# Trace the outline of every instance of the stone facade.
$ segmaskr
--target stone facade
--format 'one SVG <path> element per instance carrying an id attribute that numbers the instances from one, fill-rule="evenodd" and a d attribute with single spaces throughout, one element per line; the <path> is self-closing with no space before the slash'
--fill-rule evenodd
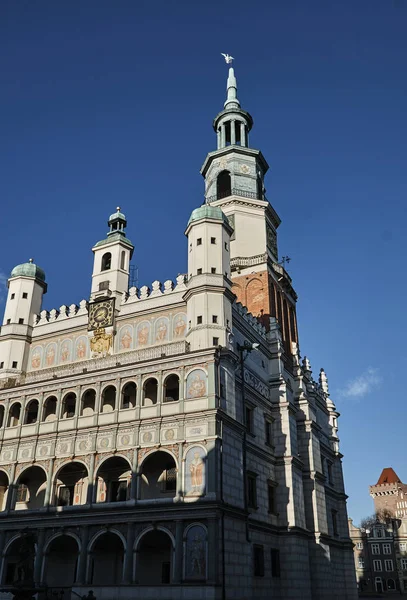
<path id="1" fill-rule="evenodd" d="M 90 299 L 48 311 L 42 308 L 42 295 L 46 292 L 45 273 L 31 262 L 12 271 L 0 342 L 0 542 L 1 554 L 0 582 L 3 589 L 27 582 L 50 594 L 64 591 L 65 600 L 93 589 L 98 599 L 257 599 L 270 597 L 309 600 L 351 600 L 357 596 L 338 436 L 338 416 L 323 369 L 315 380 L 308 359 L 299 356 L 295 308 L 296 296 L 289 276 L 278 260 L 276 230 L 281 221 L 264 196 L 264 177 L 268 166 L 260 152 L 247 147 L 252 121 L 236 99 L 236 80 L 230 68 L 225 109 L 214 121 L 219 148 L 207 157 L 202 170 L 206 183 L 206 204 L 193 211 L 186 230 L 188 241 L 188 273 L 173 281 L 128 289 L 129 264 L 134 248 L 126 236 L 126 219 L 120 209 L 109 217 L 109 236 L 93 246 L 94 264 Z M 243 305 L 238 288 L 249 278 Z M 259 283 L 267 290 L 260 299 Z"/>

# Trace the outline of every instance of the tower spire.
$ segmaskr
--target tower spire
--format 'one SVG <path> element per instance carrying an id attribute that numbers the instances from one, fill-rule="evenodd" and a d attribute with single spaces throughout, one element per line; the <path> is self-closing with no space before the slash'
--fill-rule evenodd
<path id="1" fill-rule="evenodd" d="M 227 110 L 234 109 L 240 109 L 240 103 L 237 97 L 237 81 L 234 72 L 234 68 L 230 66 L 227 82 L 227 98 L 224 104 L 224 108 Z"/>

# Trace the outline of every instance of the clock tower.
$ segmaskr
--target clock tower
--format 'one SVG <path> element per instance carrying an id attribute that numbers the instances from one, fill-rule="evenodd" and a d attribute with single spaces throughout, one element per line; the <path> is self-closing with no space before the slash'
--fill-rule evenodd
<path id="1" fill-rule="evenodd" d="M 214 118 L 213 125 L 217 138 L 217 149 L 208 154 L 200 171 L 205 179 L 205 203 L 215 207 L 220 207 L 228 219 L 233 229 L 230 246 L 232 289 L 241 303 L 268 328 L 270 323 L 269 316 L 276 317 L 281 328 L 286 356 L 290 363 L 292 342 L 298 343 L 296 320 L 296 294 L 292 286 L 291 279 L 278 257 L 277 234 L 280 218 L 267 199 L 265 193 L 264 178 L 269 167 L 261 151 L 249 146 L 249 134 L 253 125 L 253 120 L 250 114 L 241 108 L 237 95 L 237 85 L 234 69 L 230 66 L 227 81 L 227 96 L 223 110 Z"/>

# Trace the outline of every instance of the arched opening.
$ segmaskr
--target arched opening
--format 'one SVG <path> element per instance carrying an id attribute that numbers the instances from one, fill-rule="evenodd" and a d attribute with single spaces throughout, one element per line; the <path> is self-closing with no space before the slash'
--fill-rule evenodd
<path id="1" fill-rule="evenodd" d="M 224 124 L 225 138 L 225 145 L 227 146 L 231 145 L 231 122 L 229 121 Z"/>
<path id="2" fill-rule="evenodd" d="M 173 457 L 166 452 L 161 451 L 157 451 L 147 457 L 143 463 L 141 474 L 140 499 L 174 498 L 176 493 L 177 473 L 176 463 Z"/>
<path id="3" fill-rule="evenodd" d="M 70 392 L 63 398 L 62 409 L 62 418 L 64 419 L 71 418 L 75 416 L 76 404 L 76 394 L 72 392 Z"/>
<path id="4" fill-rule="evenodd" d="M 91 389 L 86 390 L 82 396 L 82 405 L 81 416 L 91 416 L 95 413 L 96 394 L 95 390 Z"/>
<path id="5" fill-rule="evenodd" d="M 111 532 L 107 532 L 97 537 L 90 554 L 90 567 L 89 580 L 91 584 L 98 585 L 113 585 L 122 583 L 122 577 L 124 553 L 124 549 L 122 541 L 117 534 Z"/>
<path id="6" fill-rule="evenodd" d="M 260 175 L 257 175 L 256 184 L 257 199 L 263 200 L 263 183 L 262 179 Z"/>
<path id="7" fill-rule="evenodd" d="M 34 571 L 35 549 L 36 540 L 33 534 L 27 534 L 14 540 L 7 550 L 4 560 L 4 566 L 3 570 L 2 583 L 6 585 L 11 585 L 16 583 L 29 582 L 33 580 Z"/>
<path id="8" fill-rule="evenodd" d="M 103 390 L 102 395 L 102 401 L 101 412 L 105 413 L 114 411 L 115 407 L 116 392 L 116 388 L 113 386 L 108 386 Z"/>
<path id="9" fill-rule="evenodd" d="M 150 378 L 145 381 L 143 388 L 143 406 L 152 406 L 157 403 L 158 391 L 158 381 L 154 378 Z"/>
<path id="10" fill-rule="evenodd" d="M 123 388 L 122 393 L 122 402 L 121 407 L 122 409 L 135 408 L 136 404 L 136 400 L 137 388 L 136 384 L 133 382 L 127 382 Z"/>
<path id="11" fill-rule="evenodd" d="M 136 578 L 138 584 L 145 585 L 170 584 L 172 577 L 172 564 L 173 546 L 172 541 L 168 534 L 161 530 L 154 530 L 146 533 L 139 542 L 137 547 Z"/>
<path id="12" fill-rule="evenodd" d="M 100 467 L 97 473 L 97 502 L 121 502 L 125 501 L 129 498 L 131 481 L 131 467 L 125 459 L 117 456 L 107 459 Z"/>
<path id="13" fill-rule="evenodd" d="M 164 386 L 164 402 L 170 402 L 179 400 L 180 385 L 180 378 L 174 374 L 169 376 L 165 379 Z"/>
<path id="14" fill-rule="evenodd" d="M 396 591 L 396 585 L 394 579 L 390 578 L 387 581 L 387 590 L 390 591 Z"/>
<path id="15" fill-rule="evenodd" d="M 9 481 L 8 477 L 6 473 L 2 471 L 0 471 L 0 511 L 1 511 L 5 510 L 6 506 L 7 496 L 7 492 L 9 488 Z"/>
<path id="16" fill-rule="evenodd" d="M 42 508 L 44 504 L 47 479 L 46 475 L 43 469 L 37 466 L 31 466 L 21 474 L 17 482 L 17 487 L 14 499 L 15 503 L 14 510 L 30 510 Z"/>
<path id="17" fill-rule="evenodd" d="M 9 414 L 8 422 L 7 426 L 10 427 L 18 426 L 20 423 L 21 405 L 19 402 L 15 403 L 10 407 Z"/>
<path id="18" fill-rule="evenodd" d="M 121 257 L 120 268 L 123 270 L 125 270 L 125 262 L 126 256 L 125 251 L 122 251 L 121 253 Z"/>
<path id="19" fill-rule="evenodd" d="M 107 253 L 106 253 L 102 256 L 101 267 L 101 271 L 109 270 L 111 267 L 111 253 L 109 252 Z"/>
<path id="20" fill-rule="evenodd" d="M 33 400 L 28 403 L 26 410 L 25 424 L 33 424 L 37 422 L 38 416 L 39 405 L 38 400 Z"/>
<path id="21" fill-rule="evenodd" d="M 79 550 L 77 541 L 71 535 L 60 535 L 51 541 L 47 549 L 45 559 L 45 567 L 44 571 L 45 577 L 45 583 L 50 587 L 70 587 L 75 583 L 77 575 L 77 567 Z"/>
<path id="22" fill-rule="evenodd" d="M 0 407 L 0 429 L 3 426 L 4 422 L 4 407 L 2 404 Z"/>
<path id="23" fill-rule="evenodd" d="M 221 199 L 231 195 L 231 176 L 229 171 L 225 170 L 220 172 L 217 178 L 217 199 Z"/>
<path id="24" fill-rule="evenodd" d="M 43 421 L 47 422 L 56 420 L 57 416 L 57 398 L 54 396 L 49 396 L 45 401 L 43 411 Z"/>
<path id="25" fill-rule="evenodd" d="M 86 468 L 82 463 L 76 462 L 72 462 L 65 465 L 58 473 L 55 478 L 54 489 L 54 503 L 58 506 L 69 506 L 85 504 L 86 500 L 88 483 L 88 473 Z"/>

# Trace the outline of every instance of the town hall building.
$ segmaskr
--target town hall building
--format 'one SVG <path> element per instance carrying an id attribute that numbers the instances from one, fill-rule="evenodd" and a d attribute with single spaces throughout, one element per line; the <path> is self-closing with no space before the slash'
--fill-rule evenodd
<path id="1" fill-rule="evenodd" d="M 240 105 L 234 69 L 229 67 L 226 103 L 213 122 L 218 147 L 208 154 L 201 170 L 205 183 L 205 203 L 192 211 L 186 226 L 188 273 L 151 286 L 129 287 L 129 266 L 133 251 L 130 226 L 120 208 L 109 217 L 107 236 L 93 244 L 94 261 L 89 298 L 50 310 L 43 307 L 48 285 L 44 271 L 32 261 L 14 267 L 10 275 L 0 341 L 0 586 L 4 598 L 20 586 L 44 596 L 56 595 L 67 600 L 93 592 L 98 600 L 201 600 L 251 599 L 352 600 L 356 598 L 355 572 L 348 523 L 338 432 L 338 414 L 323 370 L 314 378 L 309 359 L 300 357 L 296 313 L 296 291 L 278 255 L 277 230 L 281 221 L 265 195 L 266 158 L 248 143 L 253 119 Z"/>

